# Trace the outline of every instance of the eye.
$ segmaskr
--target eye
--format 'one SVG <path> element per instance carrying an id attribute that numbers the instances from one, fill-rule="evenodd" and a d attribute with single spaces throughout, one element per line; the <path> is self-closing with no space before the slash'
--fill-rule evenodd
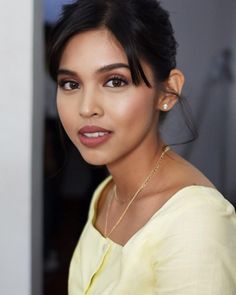
<path id="1" fill-rule="evenodd" d="M 62 80 L 63 81 L 59 81 L 58 86 L 59 84 L 59 87 L 67 91 L 69 91 L 73 90 L 78 89 L 80 88 L 80 84 L 79 83 L 74 81 Z"/>
<path id="2" fill-rule="evenodd" d="M 121 77 L 115 76 L 111 78 L 105 83 L 105 86 L 113 88 L 117 88 L 122 87 L 128 85 L 128 81 Z"/>

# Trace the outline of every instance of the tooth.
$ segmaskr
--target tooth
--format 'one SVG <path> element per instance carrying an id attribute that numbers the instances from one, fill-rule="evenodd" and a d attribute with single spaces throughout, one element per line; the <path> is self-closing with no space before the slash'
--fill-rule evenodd
<path id="1" fill-rule="evenodd" d="M 85 133 L 84 135 L 89 138 L 93 138 L 98 137 L 98 132 L 94 133 Z"/>
<path id="2" fill-rule="evenodd" d="M 85 136 L 89 138 L 95 138 L 103 136 L 107 134 L 107 132 L 96 132 L 92 133 L 84 133 Z"/>
<path id="3" fill-rule="evenodd" d="M 108 133 L 106 132 L 99 132 L 99 136 L 103 136 Z"/>

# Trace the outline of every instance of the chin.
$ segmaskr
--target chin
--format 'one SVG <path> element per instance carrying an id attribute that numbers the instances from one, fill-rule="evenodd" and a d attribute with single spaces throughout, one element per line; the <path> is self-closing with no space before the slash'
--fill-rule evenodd
<path id="1" fill-rule="evenodd" d="M 86 162 L 91 165 L 98 166 L 106 166 L 108 164 L 107 157 L 105 159 L 103 156 L 99 156 L 96 152 L 92 151 L 90 152 L 92 153 L 84 153 L 80 151 L 79 151 L 81 155 L 85 162 Z"/>

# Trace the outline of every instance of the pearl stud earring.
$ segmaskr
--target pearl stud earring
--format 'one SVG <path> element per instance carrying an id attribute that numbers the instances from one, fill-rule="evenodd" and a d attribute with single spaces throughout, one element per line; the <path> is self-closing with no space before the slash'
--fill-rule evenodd
<path id="1" fill-rule="evenodd" d="M 168 104 L 166 102 L 163 106 L 163 110 L 165 111 L 168 110 Z"/>

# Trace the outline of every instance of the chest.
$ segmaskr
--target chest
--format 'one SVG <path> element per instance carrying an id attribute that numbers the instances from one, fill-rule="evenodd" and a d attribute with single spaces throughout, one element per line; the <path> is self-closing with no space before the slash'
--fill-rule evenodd
<path id="1" fill-rule="evenodd" d="M 88 227 L 82 237 L 74 253 L 71 263 L 69 281 L 69 295 L 82 294 L 104 295 L 117 294 L 154 294 L 155 282 L 153 263 L 150 250 L 143 239 L 138 237 L 132 241 L 129 245 L 122 247 L 107 239 L 103 239 L 96 230 L 96 228 Z"/>
<path id="2" fill-rule="evenodd" d="M 163 193 L 158 196 L 151 196 L 144 198 L 133 204 L 127 209 L 127 204 L 120 204 L 113 201 L 109 208 L 109 204 L 100 207 L 97 211 L 97 216 L 95 221 L 94 219 L 94 225 L 99 232 L 104 236 L 107 236 L 116 243 L 123 246 L 140 230 L 145 226 L 158 211 L 168 200 L 170 198 L 170 194 Z"/>

